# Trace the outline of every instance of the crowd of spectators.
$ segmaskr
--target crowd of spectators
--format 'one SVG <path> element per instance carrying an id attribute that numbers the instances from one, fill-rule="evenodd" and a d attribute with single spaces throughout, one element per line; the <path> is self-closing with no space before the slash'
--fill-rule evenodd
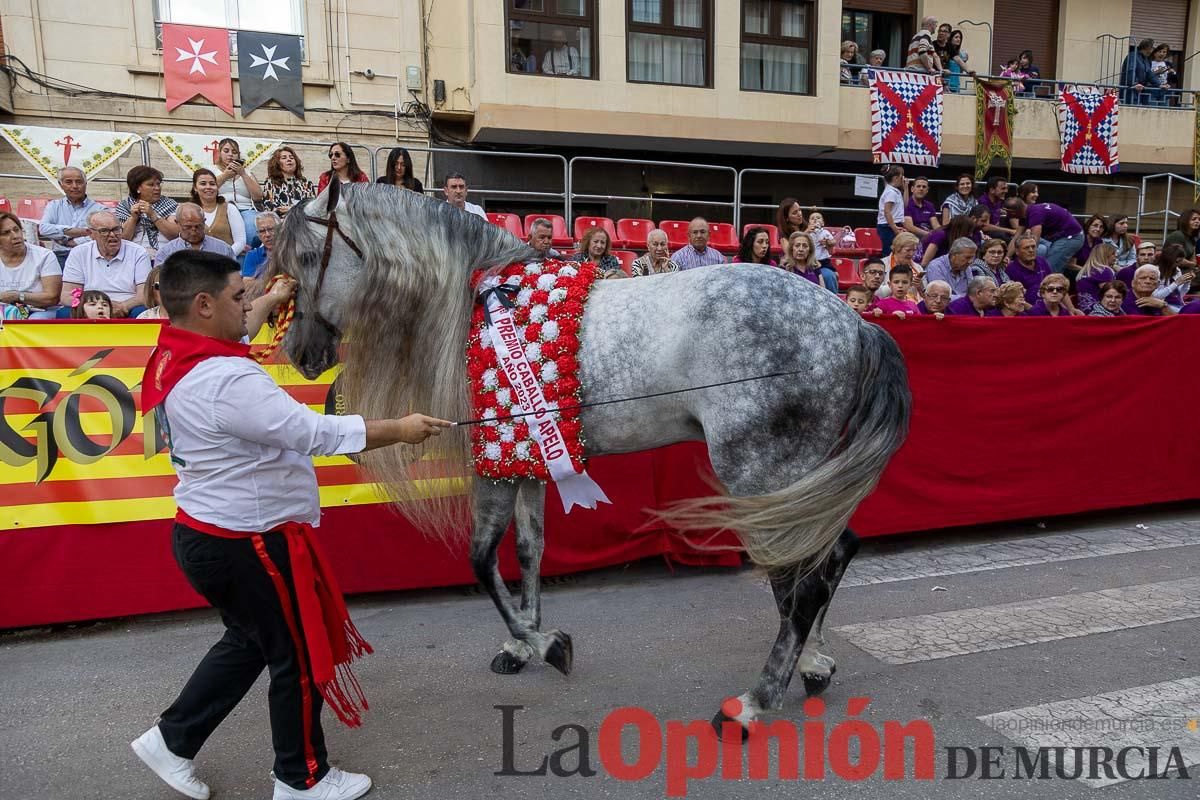
<path id="1" fill-rule="evenodd" d="M 908 178 L 901 166 L 887 166 L 876 219 L 881 255 L 859 261 L 855 284 L 846 287 L 845 301 L 869 317 L 921 315 L 1048 316 L 1200 313 L 1200 303 L 1188 301 L 1196 276 L 1195 256 L 1200 242 L 1200 208 L 1184 212 L 1161 246 L 1130 234 L 1128 217 L 1092 215 L 1082 226 L 1067 208 L 1042 200 L 1035 182 L 1015 186 L 995 176 L 978 195 L 973 177 L 964 173 L 938 206 L 927 177 Z M 38 232 L 49 248 L 26 242 L 21 219 L 0 213 L 0 306 L 6 319 L 156 317 L 158 307 L 153 270 L 173 253 L 190 248 L 238 258 L 253 296 L 262 296 L 276 229 L 289 210 L 336 179 L 344 183 L 366 181 L 350 146 L 340 141 L 329 147 L 330 166 L 313 186 L 293 148 L 281 147 L 272 155 L 262 184 L 245 170 L 236 141 L 222 140 L 218 171 L 202 168 L 193 173 L 190 202 L 179 203 L 163 194 L 161 173 L 149 166 L 133 167 L 126 178 L 128 194 L 112 209 L 89 198 L 84 173 L 69 167 L 59 175 L 64 197 L 48 204 Z M 798 199 L 789 195 L 778 204 L 773 226 L 748 226 L 732 259 L 710 245 L 711 225 L 700 216 L 688 223 L 687 244 L 672 250 L 664 230 L 650 230 L 642 255 L 615 253 L 610 229 L 595 226 L 583 232 L 573 254 L 554 250 L 555 224 L 547 217 L 530 221 L 527 240 L 536 257 L 596 262 L 603 280 L 647 276 L 727 263 L 784 269 L 838 294 L 841 290 L 833 257 L 856 242 L 849 226 L 836 233 L 816 209 L 806 215 Z M 391 151 L 381 184 L 424 193 L 406 149 Z M 468 183 L 461 173 L 448 173 L 443 182 L 444 201 L 460 210 L 487 218 L 482 208 L 468 201 Z"/>

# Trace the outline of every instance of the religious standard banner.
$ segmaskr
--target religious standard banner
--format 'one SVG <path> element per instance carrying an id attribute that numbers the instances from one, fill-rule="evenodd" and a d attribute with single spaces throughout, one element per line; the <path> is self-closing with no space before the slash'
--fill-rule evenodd
<path id="1" fill-rule="evenodd" d="M 169 519 L 176 513 L 172 493 L 176 478 L 153 414 L 142 415 L 140 383 L 144 366 L 157 340 L 160 322 L 97 322 L 4 324 L 0 336 L 0 531 Z M 384 498 L 345 456 L 314 458 L 322 506 L 379 504 Z M 263 368 L 295 399 L 325 414 L 340 411 L 331 371 L 310 382 L 277 356 Z M 462 492 L 461 481 L 433 475 L 424 480 L 423 492 Z M 266 343 L 270 329 L 263 329 L 255 343 Z"/>
<path id="2" fill-rule="evenodd" d="M 1117 90 L 1073 85 L 1065 85 L 1059 94 L 1058 115 L 1062 171 L 1073 174 L 1113 174 L 1119 171 L 1118 131 L 1119 109 Z"/>
<path id="3" fill-rule="evenodd" d="M 240 101 L 241 114 L 245 116 L 272 99 L 300 118 L 304 119 L 304 102 L 301 69 L 301 41 L 300 36 L 239 30 L 237 36 Z"/>
<path id="4" fill-rule="evenodd" d="M 136 133 L 81 129 L 7 125 L 0 127 L 0 134 L 44 177 L 61 193 L 58 183 L 58 171 L 67 166 L 80 168 L 88 178 L 101 171 L 122 156 L 133 144 L 142 140 Z"/>
<path id="5" fill-rule="evenodd" d="M 872 120 L 872 157 L 875 164 L 904 164 L 937 168 L 940 159 L 943 115 L 943 84 L 940 76 L 889 70 L 867 70 Z"/>
<path id="6" fill-rule="evenodd" d="M 231 116 L 234 116 L 229 45 L 229 31 L 224 28 L 201 27 L 164 23 L 162 27 L 162 51 L 167 112 L 199 95 L 210 101 Z"/>
<path id="7" fill-rule="evenodd" d="M 1011 180 L 1013 134 L 1015 117 L 1017 113 L 1011 81 L 1003 80 L 976 80 L 977 108 L 975 180 L 984 180 L 994 159 L 999 158 L 1004 161 L 1008 176 Z"/>
<path id="8" fill-rule="evenodd" d="M 148 138 L 158 143 L 190 179 L 195 170 L 204 167 L 220 172 L 217 166 L 219 155 L 219 142 L 222 137 L 206 134 L 160 132 L 148 134 Z M 262 139 L 239 135 L 234 137 L 239 145 L 242 160 L 247 169 L 251 169 L 259 162 L 269 157 L 283 142 L 278 139 Z"/>

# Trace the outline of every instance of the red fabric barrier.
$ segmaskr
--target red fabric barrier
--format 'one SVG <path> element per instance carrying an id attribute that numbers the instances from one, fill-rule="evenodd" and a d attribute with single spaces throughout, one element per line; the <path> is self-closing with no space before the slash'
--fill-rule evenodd
<path id="1" fill-rule="evenodd" d="M 884 320 L 905 353 L 915 400 L 910 436 L 851 523 L 860 534 L 875 535 L 1200 498 L 1200 456 L 1190 407 L 1200 388 L 1191 350 L 1200 339 L 1200 317 L 1171 319 Z M 0 532 L 0 562 L 6 569 L 0 588 L 0 628 L 163 611 L 202 605 L 172 561 L 169 520 L 115 525 L 69 526 Z M 543 573 L 557 575 L 662 554 L 688 564 L 737 564 L 737 554 L 700 552 L 660 526 L 647 525 L 644 510 L 708 491 L 702 476 L 709 469 L 702 444 L 694 443 L 639 454 L 593 459 L 588 469 L 616 504 L 564 516 L 552 488 L 547 503 L 547 543 Z M 350 506 L 326 509 L 319 533 L 346 592 L 354 593 L 474 583 L 462 543 L 452 547 L 425 539 L 384 506 Z M 510 579 L 517 575 L 510 536 L 502 550 L 503 573 Z"/>

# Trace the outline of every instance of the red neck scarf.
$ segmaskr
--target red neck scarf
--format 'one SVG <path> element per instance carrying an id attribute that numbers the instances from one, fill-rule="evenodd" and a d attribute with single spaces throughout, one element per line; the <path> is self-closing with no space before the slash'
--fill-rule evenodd
<path id="1" fill-rule="evenodd" d="M 287 585 L 267 554 L 260 533 L 227 530 L 195 519 L 179 508 L 175 520 L 193 529 L 212 536 L 252 539 L 257 553 L 274 584 L 297 650 L 308 668 L 319 692 L 338 718 L 349 727 L 361 725 L 360 708 L 367 709 L 367 702 L 348 664 L 373 650 L 351 622 L 341 591 L 309 524 L 287 522 L 278 529 L 286 537 L 299 617 L 299 626 L 291 613 L 292 604 Z M 143 376 L 141 393 L 143 414 L 162 403 L 170 392 L 195 366 L 212 357 L 249 357 L 250 346 L 213 338 L 167 325 L 160 332 L 157 347 L 149 359 Z M 308 702 L 309 692 L 304 689 L 304 700 Z"/>
<path id="2" fill-rule="evenodd" d="M 163 402 L 169 393 L 195 366 L 211 357 L 249 357 L 250 346 L 242 343 L 223 340 L 188 331 L 168 324 L 161 328 L 156 348 L 147 363 L 141 385 L 142 411 L 147 412 Z"/>

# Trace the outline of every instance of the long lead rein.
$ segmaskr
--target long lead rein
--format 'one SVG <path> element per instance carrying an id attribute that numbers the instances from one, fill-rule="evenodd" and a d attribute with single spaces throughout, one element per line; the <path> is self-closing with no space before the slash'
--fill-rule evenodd
<path id="1" fill-rule="evenodd" d="M 800 374 L 808 370 L 793 370 L 769 373 L 762 375 L 723 381 L 709 384 L 653 393 L 630 397 L 596 401 L 574 405 L 558 407 L 553 412 L 569 411 L 660 397 L 772 378 Z M 517 414 L 453 422 L 451 426 L 465 426 L 491 422 L 498 422 L 532 416 L 542 412 L 523 412 Z"/>

